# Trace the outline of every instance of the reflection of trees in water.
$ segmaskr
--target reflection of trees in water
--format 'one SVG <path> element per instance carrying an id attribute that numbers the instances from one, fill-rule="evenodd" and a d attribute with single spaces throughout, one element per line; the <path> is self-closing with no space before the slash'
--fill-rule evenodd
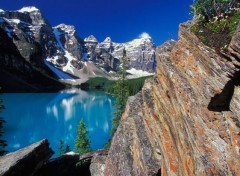
<path id="1" fill-rule="evenodd" d="M 4 128 L 4 123 L 6 123 L 6 121 L 2 118 L 4 117 L 0 117 L 0 156 L 2 156 L 8 152 L 4 149 L 7 145 L 7 141 L 5 140 L 3 140 Z M 1 110 L 4 109 L 3 102 L 0 98 L 0 112 L 1 114 Z"/>

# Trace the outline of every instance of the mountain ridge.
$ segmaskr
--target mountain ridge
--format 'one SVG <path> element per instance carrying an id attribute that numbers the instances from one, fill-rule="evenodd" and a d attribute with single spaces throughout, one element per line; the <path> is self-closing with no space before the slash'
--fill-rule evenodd
<path id="1" fill-rule="evenodd" d="M 151 75 L 155 72 L 155 53 L 156 47 L 150 36 L 146 34 L 140 38 L 124 43 L 118 43 L 112 42 L 111 38 L 107 37 L 104 41 L 99 43 L 96 38 L 92 35 L 84 39 L 80 38 L 73 25 L 60 24 L 54 27 L 50 24 L 41 11 L 35 7 L 23 7 L 22 9 L 14 11 L 0 11 L 0 26 L 5 32 L 12 42 L 17 48 L 19 50 L 20 54 L 27 62 L 45 72 L 53 72 L 55 79 L 72 84 L 79 84 L 91 77 L 106 77 L 110 79 L 113 75 L 111 73 L 116 71 L 122 56 L 122 51 L 125 47 L 130 60 L 129 67 L 129 74 L 135 77 Z M 0 66 L 4 69 L 5 65 L 4 64 Z"/>

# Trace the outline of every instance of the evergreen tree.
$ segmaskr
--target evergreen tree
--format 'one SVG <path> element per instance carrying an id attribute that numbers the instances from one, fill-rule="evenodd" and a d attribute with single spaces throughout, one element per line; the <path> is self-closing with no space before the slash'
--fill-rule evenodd
<path id="1" fill-rule="evenodd" d="M 65 153 L 71 152 L 70 151 L 70 146 L 68 144 L 65 148 L 64 154 Z"/>
<path id="2" fill-rule="evenodd" d="M 64 145 L 64 141 L 60 139 L 59 142 L 59 156 L 62 156 L 64 153 L 63 149 Z"/>
<path id="3" fill-rule="evenodd" d="M 1 116 L 0 119 L 0 156 L 2 156 L 8 152 L 4 149 L 7 145 L 7 144 L 6 140 L 4 140 L 2 139 L 4 131 L 4 123 L 6 123 L 6 122 Z M 3 104 L 3 102 L 4 101 L 0 100 L 0 113 L 2 109 L 6 109 L 5 108 Z"/>
<path id="4" fill-rule="evenodd" d="M 129 95 L 129 92 L 127 84 L 127 72 L 126 72 L 128 68 L 129 59 L 127 56 L 125 48 L 123 50 L 123 55 L 120 64 L 117 74 L 118 79 L 114 87 L 114 93 L 116 97 L 116 112 L 114 112 L 114 116 L 115 116 L 112 120 L 112 128 L 110 133 L 113 136 L 118 127 L 121 116 L 125 109 L 127 99 Z"/>
<path id="5" fill-rule="evenodd" d="M 90 140 L 88 136 L 88 132 L 86 128 L 86 126 L 83 119 L 81 119 L 77 130 L 77 137 L 75 141 L 75 148 L 76 152 L 79 152 L 77 153 L 82 154 L 87 153 L 91 151 L 90 144 Z"/>

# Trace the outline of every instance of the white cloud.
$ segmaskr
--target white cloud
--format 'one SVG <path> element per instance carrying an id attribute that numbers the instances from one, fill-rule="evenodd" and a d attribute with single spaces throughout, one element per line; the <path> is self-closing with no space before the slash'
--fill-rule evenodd
<path id="1" fill-rule="evenodd" d="M 144 32 L 138 36 L 140 37 L 138 38 L 151 38 L 151 37 L 148 33 Z"/>

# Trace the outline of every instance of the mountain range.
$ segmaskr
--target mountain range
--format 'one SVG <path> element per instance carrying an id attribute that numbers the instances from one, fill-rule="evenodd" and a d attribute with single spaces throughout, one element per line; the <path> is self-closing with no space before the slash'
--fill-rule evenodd
<path id="1" fill-rule="evenodd" d="M 113 42 L 111 38 L 107 37 L 103 42 L 99 42 L 93 35 L 85 38 L 81 38 L 76 31 L 75 27 L 70 25 L 61 24 L 54 27 L 50 24 L 41 11 L 35 7 L 26 7 L 15 11 L 8 11 L 0 10 L 0 69 L 1 67 L 0 85 L 6 90 L 14 91 L 17 85 L 18 90 L 37 89 L 46 89 L 63 86 L 61 82 L 73 84 L 79 84 L 85 82 L 91 77 L 105 77 L 109 79 L 114 79 L 114 73 L 116 72 L 121 60 L 123 49 L 125 48 L 130 61 L 128 72 L 130 77 L 135 77 L 151 75 L 155 72 L 156 62 L 156 47 L 151 37 L 146 33 L 144 33 L 134 40 L 124 43 L 119 43 Z"/>

